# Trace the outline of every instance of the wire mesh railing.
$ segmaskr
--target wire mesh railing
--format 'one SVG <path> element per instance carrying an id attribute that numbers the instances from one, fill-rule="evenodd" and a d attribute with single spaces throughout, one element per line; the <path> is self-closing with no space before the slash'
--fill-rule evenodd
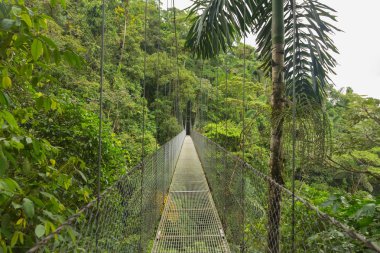
<path id="1" fill-rule="evenodd" d="M 182 132 L 145 159 L 133 169 L 101 194 L 99 201 L 96 199 L 89 203 L 78 212 L 61 225 L 52 233 L 41 240 L 27 252 L 144 252 L 149 252 L 153 244 L 156 229 L 162 213 L 170 184 L 186 133 Z"/>
<path id="2" fill-rule="evenodd" d="M 364 236 L 319 210 L 308 202 L 298 196 L 294 196 L 294 227 L 292 220 L 293 211 L 292 204 L 292 192 L 278 184 L 269 177 L 230 153 L 220 146 L 197 132 L 192 130 L 191 135 L 204 169 L 209 186 L 216 206 L 223 225 L 224 230 L 232 252 L 268 252 L 272 253 L 285 252 L 306 252 L 310 253 L 333 252 L 380 252 L 378 245 L 368 240 Z"/>
<path id="3" fill-rule="evenodd" d="M 199 252 L 220 253 L 224 252 L 229 253 L 229 248 L 225 238 L 221 223 L 211 195 L 207 183 L 201 164 L 192 141 L 188 136 L 184 143 L 173 178 L 168 197 L 158 230 L 152 253 Z"/>

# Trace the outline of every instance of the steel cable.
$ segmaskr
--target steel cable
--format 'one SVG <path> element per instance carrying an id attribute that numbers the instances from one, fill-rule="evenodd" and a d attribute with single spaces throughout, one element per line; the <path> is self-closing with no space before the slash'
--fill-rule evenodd
<path id="1" fill-rule="evenodd" d="M 245 131 L 246 126 L 245 122 L 246 104 L 246 33 L 247 32 L 243 31 L 244 36 L 243 37 L 243 79 L 242 98 L 243 102 L 242 103 L 242 125 L 243 123 L 242 130 L 242 159 L 244 163 L 245 161 L 245 140 L 246 142 Z M 245 224 L 245 175 L 244 166 L 242 166 L 241 169 L 241 178 L 242 176 L 241 182 L 242 200 L 243 210 L 242 239 L 242 243 L 241 252 L 245 253 L 245 230 L 244 232 Z M 244 19 L 243 24 L 244 29 L 245 29 L 246 23 L 246 14 L 247 8 L 245 3 L 244 2 L 243 21 Z"/>
<path id="2" fill-rule="evenodd" d="M 147 20 L 148 4 L 148 0 L 145 0 L 144 17 L 144 60 L 143 81 L 143 85 L 142 106 L 142 133 L 141 154 L 141 160 L 143 161 L 145 157 L 145 116 L 146 112 L 145 108 L 146 90 L 146 82 L 147 60 L 147 26 L 148 18 Z M 146 167 L 144 162 L 141 168 L 141 201 L 140 206 L 141 204 L 141 211 L 143 211 L 144 193 L 144 183 L 145 171 Z M 142 247 L 143 241 L 142 242 L 143 232 L 143 219 L 141 219 L 140 238 L 140 242 L 139 247 L 140 251 L 142 251 Z"/>
<path id="3" fill-rule="evenodd" d="M 176 107 L 176 115 L 178 123 L 182 125 L 180 119 L 180 111 L 179 92 L 180 86 L 179 79 L 180 75 L 179 64 L 179 48 L 178 43 L 177 26 L 176 13 L 175 0 L 172 1 L 173 9 L 173 21 L 175 38 L 176 64 L 177 79 L 176 82 L 176 97 L 175 101 Z"/>
<path id="4" fill-rule="evenodd" d="M 296 36 L 297 38 L 296 31 L 297 20 L 296 11 L 296 0 L 292 0 L 293 27 L 293 66 L 292 89 L 292 252 L 295 252 L 295 177 L 296 155 L 296 102 L 297 104 L 296 95 L 296 91 L 295 87 L 296 79 L 296 70 L 295 72 L 296 64 Z"/>
<path id="5" fill-rule="evenodd" d="M 99 102 L 99 122 L 98 145 L 98 157 L 97 180 L 97 209 L 99 210 L 100 197 L 101 187 L 101 171 L 102 167 L 101 162 L 102 164 L 102 133 L 103 111 L 103 96 L 104 74 L 104 66 L 105 44 L 105 0 L 102 0 L 102 22 L 101 43 L 100 76 Z M 98 236 L 96 233 L 96 251 L 98 251 Z M 96 226 L 98 227 L 98 213 L 96 216 Z"/>

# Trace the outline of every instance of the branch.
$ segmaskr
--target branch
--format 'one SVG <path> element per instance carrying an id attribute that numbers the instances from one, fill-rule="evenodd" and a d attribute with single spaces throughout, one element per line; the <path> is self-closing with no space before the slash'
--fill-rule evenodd
<path id="1" fill-rule="evenodd" d="M 361 174 L 366 174 L 371 176 L 377 180 L 379 180 L 380 182 L 380 175 L 377 175 L 377 174 L 367 170 L 362 171 L 356 170 L 352 168 L 349 168 L 339 163 L 332 159 L 332 157 L 328 156 L 327 155 L 327 159 L 334 164 L 336 165 L 328 164 L 332 167 L 336 169 L 339 169 L 354 173 Z M 354 159 L 356 160 L 355 157 Z"/>
<path id="2" fill-rule="evenodd" d="M 368 110 L 367 108 L 363 108 L 369 118 L 373 120 L 379 125 L 380 125 L 380 118 L 377 117 L 372 115 L 371 114 Z"/>

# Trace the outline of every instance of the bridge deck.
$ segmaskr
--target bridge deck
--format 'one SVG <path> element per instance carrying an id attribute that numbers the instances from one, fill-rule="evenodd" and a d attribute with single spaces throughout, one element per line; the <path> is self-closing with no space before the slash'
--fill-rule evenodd
<path id="1" fill-rule="evenodd" d="M 196 253 L 209 252 L 230 252 L 229 247 L 225 238 L 223 229 L 209 189 L 203 170 L 192 140 L 189 136 L 186 136 L 176 168 L 157 233 L 152 252 L 156 253 L 161 252 L 192 252 Z"/>

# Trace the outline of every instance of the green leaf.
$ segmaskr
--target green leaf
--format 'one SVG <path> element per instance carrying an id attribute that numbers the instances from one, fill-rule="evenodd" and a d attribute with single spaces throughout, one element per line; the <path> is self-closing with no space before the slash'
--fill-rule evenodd
<path id="1" fill-rule="evenodd" d="M 18 129 L 18 125 L 16 120 L 12 114 L 10 112 L 6 111 L 2 111 L 1 113 L 4 119 L 7 121 L 11 128 L 16 129 Z"/>
<path id="2" fill-rule="evenodd" d="M 22 205 L 18 204 L 14 202 L 12 202 L 12 205 L 14 209 L 18 209 L 22 208 Z"/>
<path id="3" fill-rule="evenodd" d="M 11 247 L 14 247 L 17 243 L 19 235 L 19 233 L 17 230 L 13 235 L 11 239 Z"/>
<path id="4" fill-rule="evenodd" d="M 0 148 L 0 175 L 1 177 L 5 176 L 9 167 L 9 163 L 8 160 L 4 154 L 1 147 Z"/>
<path id="5" fill-rule="evenodd" d="M 6 19 L 2 19 L 0 22 L 0 27 L 4 30 L 10 30 L 8 29 L 12 28 L 15 23 L 15 21 L 14 20 L 5 18 Z"/>
<path id="6" fill-rule="evenodd" d="M 8 178 L 2 179 L 0 177 L 0 190 L 4 190 L 5 191 L 14 193 L 19 192 L 21 192 L 21 189 L 17 182 L 12 179 Z"/>
<path id="7" fill-rule="evenodd" d="M 3 105 L 9 105 L 9 99 L 8 99 L 6 94 L 2 91 L 0 89 L 0 104 Z"/>
<path id="8" fill-rule="evenodd" d="M 11 88 L 12 84 L 12 81 L 8 74 L 8 69 L 6 68 L 5 67 L 2 71 L 2 78 L 1 87 L 5 89 L 10 88 Z"/>
<path id="9" fill-rule="evenodd" d="M 4 76 L 6 77 L 2 77 L 2 87 L 5 89 L 11 88 L 12 84 L 12 81 L 9 76 Z"/>
<path id="10" fill-rule="evenodd" d="M 77 170 L 77 171 L 80 175 L 84 181 L 85 182 L 87 182 L 87 179 L 83 172 L 79 170 Z"/>
<path id="11" fill-rule="evenodd" d="M 365 205 L 355 213 L 355 217 L 357 220 L 362 218 L 365 217 L 370 217 L 374 216 L 376 209 L 376 205 L 374 203 L 370 203 Z"/>
<path id="12" fill-rule="evenodd" d="M 45 233 L 45 226 L 40 224 L 38 225 L 37 225 L 35 229 L 35 233 L 38 238 L 41 238 Z"/>
<path id="13" fill-rule="evenodd" d="M 12 137 L 12 138 L 9 143 L 11 147 L 16 149 L 19 150 L 23 149 L 24 147 L 23 143 L 21 143 L 20 139 L 16 137 Z"/>
<path id="14" fill-rule="evenodd" d="M 50 47 L 56 49 L 54 50 L 58 50 L 58 47 L 55 42 L 51 39 L 45 36 L 41 35 L 40 38 L 42 41 Z"/>
<path id="15" fill-rule="evenodd" d="M 69 228 L 68 226 L 67 231 L 71 239 L 75 244 L 76 240 L 75 234 L 72 228 L 70 226 Z"/>
<path id="16" fill-rule="evenodd" d="M 71 51 L 66 51 L 63 53 L 63 57 L 66 62 L 71 66 L 75 67 L 79 67 L 81 63 L 81 60 L 79 56 L 73 52 Z"/>
<path id="17" fill-rule="evenodd" d="M 23 207 L 24 211 L 27 216 L 27 217 L 32 218 L 34 216 L 35 212 L 34 208 L 34 204 L 30 199 L 26 198 L 24 198 L 23 201 Z"/>
<path id="18" fill-rule="evenodd" d="M 20 17 L 29 27 L 33 27 L 33 24 L 31 19 L 29 15 L 25 13 L 20 16 Z"/>
<path id="19" fill-rule="evenodd" d="M 32 44 L 31 51 L 33 59 L 36 61 L 43 55 L 43 45 L 41 41 L 37 39 L 34 39 Z"/>
<path id="20" fill-rule="evenodd" d="M 22 245 L 24 244 L 24 234 L 21 232 L 19 232 L 19 240 Z"/>

